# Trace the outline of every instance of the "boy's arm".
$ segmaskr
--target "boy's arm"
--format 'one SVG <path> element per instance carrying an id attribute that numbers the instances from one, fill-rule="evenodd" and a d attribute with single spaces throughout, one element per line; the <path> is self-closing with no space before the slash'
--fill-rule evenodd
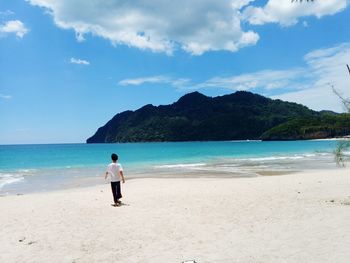
<path id="1" fill-rule="evenodd" d="M 108 173 L 106 170 L 105 175 L 105 181 L 107 179 Z"/>
<path id="2" fill-rule="evenodd" d="M 121 171 L 119 172 L 122 179 L 122 183 L 125 183 L 125 179 L 123 173 L 123 171 Z"/>

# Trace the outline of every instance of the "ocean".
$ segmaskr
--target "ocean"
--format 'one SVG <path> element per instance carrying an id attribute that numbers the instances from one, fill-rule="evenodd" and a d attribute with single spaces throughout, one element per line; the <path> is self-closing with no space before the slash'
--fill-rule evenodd
<path id="1" fill-rule="evenodd" d="M 208 177 L 212 176 L 223 177 L 248 177 L 266 175 L 276 175 L 290 173 L 307 169 L 327 169 L 336 167 L 333 154 L 337 141 L 331 140 L 312 140 L 310 141 L 296 141 L 274 142 L 250 141 L 198 142 L 139 143 L 107 144 L 56 144 L 34 145 L 0 145 L 0 195 L 21 194 L 30 192 L 47 191 L 72 187 L 79 187 L 104 183 L 103 176 L 106 166 L 110 161 L 110 153 L 117 153 L 124 170 L 126 177 L 130 179 L 142 177 Z"/>

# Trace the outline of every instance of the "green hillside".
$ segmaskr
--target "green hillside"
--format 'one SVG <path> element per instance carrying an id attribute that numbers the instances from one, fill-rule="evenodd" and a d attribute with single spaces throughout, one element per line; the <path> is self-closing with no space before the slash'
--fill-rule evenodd
<path id="1" fill-rule="evenodd" d="M 348 116 L 325 112 L 317 112 L 299 104 L 270 99 L 250 92 L 240 91 L 229 95 L 214 97 L 208 97 L 198 92 L 194 92 L 183 96 L 176 102 L 170 105 L 163 105 L 159 106 L 147 105 L 135 111 L 127 111 L 117 114 L 105 125 L 97 130 L 95 134 L 87 140 L 87 143 L 141 142 L 172 141 L 192 141 L 260 139 L 269 140 L 286 140 L 316 138 L 326 138 L 341 135 L 348 134 L 350 126 Z"/>
<path id="2" fill-rule="evenodd" d="M 321 114 L 320 116 L 304 117 L 293 119 L 277 126 L 269 130 L 262 134 L 261 139 L 264 140 L 293 140 L 310 139 L 331 138 L 341 136 L 350 135 L 350 114 L 341 114 L 337 115 L 331 114 Z"/>

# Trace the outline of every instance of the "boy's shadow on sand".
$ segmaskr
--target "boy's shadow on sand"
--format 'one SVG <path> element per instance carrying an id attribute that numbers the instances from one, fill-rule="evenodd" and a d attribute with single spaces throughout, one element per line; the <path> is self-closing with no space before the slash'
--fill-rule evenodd
<path id="1" fill-rule="evenodd" d="M 130 206 L 130 204 L 122 202 L 118 205 L 112 204 L 111 205 L 111 206 L 116 207 L 129 206 Z"/>

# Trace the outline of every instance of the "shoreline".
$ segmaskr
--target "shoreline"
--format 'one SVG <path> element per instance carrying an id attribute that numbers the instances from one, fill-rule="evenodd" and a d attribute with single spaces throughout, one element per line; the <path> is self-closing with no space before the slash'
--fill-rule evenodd
<path id="1" fill-rule="evenodd" d="M 249 175 L 245 174 L 237 174 L 231 173 L 223 174 L 219 172 L 215 173 L 214 172 L 200 173 L 193 173 L 185 172 L 181 173 L 179 172 L 171 174 L 170 172 L 164 173 L 160 173 L 156 175 L 152 175 L 148 173 L 143 174 L 139 174 L 135 176 L 126 177 L 126 181 L 142 180 L 147 179 L 197 179 L 239 179 L 252 178 L 265 177 L 286 176 L 294 174 L 305 173 L 310 173 L 321 172 L 325 170 L 330 171 L 334 171 L 338 169 L 346 169 L 348 168 L 334 167 L 335 168 L 319 169 L 311 169 L 297 170 L 283 171 L 269 170 L 257 171 Z M 110 184 L 108 180 L 104 182 L 103 176 L 99 177 L 82 177 L 73 179 L 70 183 L 63 185 L 50 189 L 21 190 L 13 190 L 10 192 L 0 192 L 0 197 L 15 196 L 19 196 L 35 194 L 43 194 L 53 192 L 58 192 L 62 191 L 79 189 L 92 188 Z"/>
<path id="2" fill-rule="evenodd" d="M 17 196 L 8 196 L 0 198 L 0 210 L 6 212 L 6 217 L 1 217 L 0 222 L 2 226 L 0 238 L 1 251 L 0 262 L 109 262 L 113 258 L 120 262 L 181 262 L 187 260 L 195 260 L 199 262 L 296 262 L 348 262 L 350 252 L 345 244 L 350 243 L 350 228 L 348 221 L 350 214 L 350 167 L 331 171 L 303 172 L 280 176 L 267 176 L 244 178 L 150 178 L 127 181 L 122 187 L 124 205 L 117 208 L 111 207 L 112 197 L 109 184 L 41 193 L 35 193 Z"/>
<path id="3" fill-rule="evenodd" d="M 277 157 L 277 160 L 269 158 L 252 158 L 255 160 L 246 162 L 247 159 L 241 159 L 244 163 L 237 162 L 237 160 L 225 159 L 219 162 L 188 164 L 163 165 L 147 169 L 140 172 L 142 170 L 126 170 L 126 175 L 128 180 L 147 178 L 236 178 L 268 176 L 280 176 L 302 172 L 311 172 L 319 170 L 323 170 L 332 171 L 340 168 L 331 160 L 311 159 L 288 157 Z M 37 175 L 31 174 L 24 176 L 17 182 L 12 183 L 0 189 L 0 196 L 14 195 L 19 194 L 29 194 L 35 192 L 46 192 L 55 191 L 62 189 L 78 188 L 104 184 L 103 176 L 101 174 L 102 168 L 95 169 L 89 175 L 83 170 L 73 169 L 73 173 L 68 170 L 63 170 L 58 174 L 52 173 L 48 174 L 44 171 L 36 170 Z"/>
<path id="4" fill-rule="evenodd" d="M 327 166 L 329 167 L 315 168 L 316 167 L 308 168 L 293 169 L 287 170 L 265 169 L 253 169 L 254 167 L 245 171 L 237 173 L 233 172 L 217 171 L 191 171 L 179 170 L 171 172 L 171 170 L 155 173 L 155 175 L 149 171 L 145 173 L 135 173 L 130 175 L 126 174 L 126 180 L 158 179 L 199 179 L 203 178 L 226 179 L 255 178 L 260 177 L 285 176 L 302 173 L 316 173 L 325 171 L 334 172 L 339 169 L 340 170 L 348 169 L 349 163 L 348 161 L 346 167 L 339 167 L 335 165 L 333 167 Z M 102 186 L 110 183 L 104 181 L 102 174 L 100 177 L 95 176 L 77 177 L 71 178 L 69 182 L 62 183 L 54 188 L 47 189 L 45 188 L 41 189 L 11 190 L 11 192 L 0 191 L 0 197 L 24 195 L 28 195 L 38 193 L 47 193 L 75 189 L 81 189 L 93 187 Z"/>
<path id="5" fill-rule="evenodd" d="M 153 179 L 157 180 L 158 179 L 162 180 L 179 179 L 230 179 L 251 178 L 263 176 L 283 176 L 291 174 L 298 173 L 298 171 L 293 172 L 289 172 L 278 174 L 267 174 L 256 176 L 235 176 L 237 177 L 229 176 L 221 176 L 210 174 L 197 176 L 193 175 L 164 175 L 156 177 L 157 176 L 150 176 L 144 175 L 146 176 L 131 177 L 126 179 L 126 181 L 142 180 L 149 179 L 153 180 Z M 13 196 L 20 196 L 36 194 L 47 194 L 53 192 L 57 192 L 66 191 L 73 190 L 71 191 L 82 189 L 93 188 L 102 186 L 106 185 L 110 185 L 110 183 L 101 182 L 96 184 L 72 185 L 66 186 L 59 189 L 50 189 L 36 190 L 25 192 L 27 191 L 15 193 L 0 193 L 0 198 L 4 197 Z M 83 181 L 87 179 L 96 179 L 94 178 L 80 178 L 79 181 Z"/>

